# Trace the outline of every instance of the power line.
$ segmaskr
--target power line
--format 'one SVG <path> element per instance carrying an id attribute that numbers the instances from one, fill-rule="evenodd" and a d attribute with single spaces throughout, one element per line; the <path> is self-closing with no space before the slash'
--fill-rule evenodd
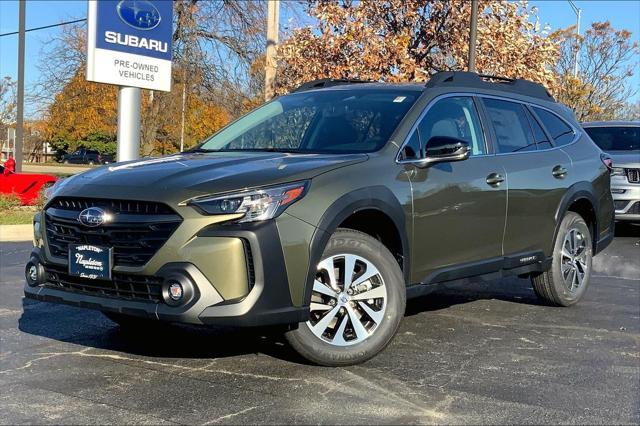
<path id="1" fill-rule="evenodd" d="M 87 20 L 87 18 L 81 18 L 83 19 L 79 19 L 50 25 L 26 29 L 25 32 L 29 32 L 34 31 L 51 28 L 66 25 L 81 22 L 83 22 Z M 12 32 L 4 33 L 0 34 L 0 38 L 1 37 L 19 34 L 19 31 L 16 31 Z"/>

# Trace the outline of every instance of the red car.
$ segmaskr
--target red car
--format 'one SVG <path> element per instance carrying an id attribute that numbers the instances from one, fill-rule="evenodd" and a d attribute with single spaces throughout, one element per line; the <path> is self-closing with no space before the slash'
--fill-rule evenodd
<path id="1" fill-rule="evenodd" d="M 5 167 L 0 166 L 0 193 L 5 194 L 16 193 L 20 198 L 23 205 L 30 205 L 35 204 L 40 194 L 43 189 L 52 185 L 56 182 L 57 178 L 55 176 L 42 174 L 15 173 L 7 170 L 5 174 Z"/>

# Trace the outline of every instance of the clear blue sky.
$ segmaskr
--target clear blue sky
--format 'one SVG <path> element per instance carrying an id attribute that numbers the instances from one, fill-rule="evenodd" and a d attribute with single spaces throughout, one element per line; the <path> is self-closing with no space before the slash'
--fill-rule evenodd
<path id="1" fill-rule="evenodd" d="M 640 0 L 625 1 L 577 0 L 576 5 L 583 10 L 583 28 L 595 21 L 609 20 L 615 28 L 625 28 L 632 31 L 634 40 L 640 40 Z M 86 17 L 86 0 L 27 0 L 26 27 L 31 28 Z M 575 14 L 566 0 L 547 0 L 545 1 L 530 1 L 530 5 L 536 6 L 542 24 L 548 24 L 554 29 L 566 27 L 575 23 Z M 38 79 L 37 59 L 44 42 L 56 31 L 61 31 L 61 28 L 50 29 L 27 33 L 26 38 L 26 89 Z M 0 37 L 0 77 L 8 75 L 15 79 L 17 74 L 17 36 Z M 0 0 L 0 34 L 18 30 L 18 0 Z M 640 87 L 640 71 L 634 78 L 634 84 Z"/>

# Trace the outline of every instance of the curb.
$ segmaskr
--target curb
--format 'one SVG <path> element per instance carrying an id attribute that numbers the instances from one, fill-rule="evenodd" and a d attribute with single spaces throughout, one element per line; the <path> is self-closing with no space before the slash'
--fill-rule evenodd
<path id="1" fill-rule="evenodd" d="M 33 224 L 22 224 L 20 225 L 0 225 L 0 242 L 12 242 L 33 241 Z"/>

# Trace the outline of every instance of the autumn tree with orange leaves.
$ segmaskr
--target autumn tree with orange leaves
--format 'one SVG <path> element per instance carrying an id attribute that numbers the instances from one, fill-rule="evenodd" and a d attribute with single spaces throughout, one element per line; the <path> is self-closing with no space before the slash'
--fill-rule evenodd
<path id="1" fill-rule="evenodd" d="M 279 48 L 279 94 L 308 81 L 320 78 L 356 78 L 366 80 L 398 82 L 411 81 L 424 81 L 439 70 L 466 70 L 468 57 L 470 1 L 408 0 L 364 0 L 359 2 L 339 1 L 309 1 L 309 14 L 317 20 L 317 26 L 295 29 Z M 494 0 L 479 0 L 478 38 L 476 66 L 479 72 L 510 77 L 524 78 L 543 83 L 549 88 L 555 83 L 552 65 L 558 56 L 557 44 L 542 32 L 537 23 L 536 11 L 524 2 L 517 3 Z"/>

